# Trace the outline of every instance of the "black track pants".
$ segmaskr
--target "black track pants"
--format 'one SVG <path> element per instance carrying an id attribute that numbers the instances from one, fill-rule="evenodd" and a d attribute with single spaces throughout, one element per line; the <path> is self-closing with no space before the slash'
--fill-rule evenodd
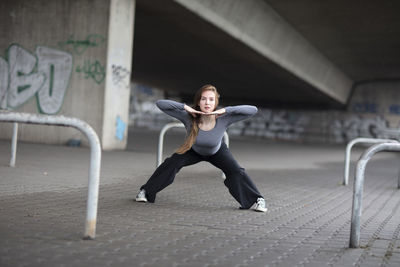
<path id="1" fill-rule="evenodd" d="M 229 190 L 230 194 L 238 201 L 242 208 L 247 209 L 251 207 L 256 202 L 257 198 L 262 197 L 255 185 L 242 167 L 239 166 L 227 147 L 223 142 L 218 152 L 210 156 L 202 156 L 191 149 L 183 154 L 179 154 L 175 153 L 164 161 L 155 171 L 148 181 L 140 188 L 146 190 L 146 196 L 149 202 L 154 202 L 157 193 L 172 183 L 179 170 L 183 167 L 195 164 L 201 161 L 205 161 L 209 162 L 224 172 L 226 176 L 224 183 Z"/>

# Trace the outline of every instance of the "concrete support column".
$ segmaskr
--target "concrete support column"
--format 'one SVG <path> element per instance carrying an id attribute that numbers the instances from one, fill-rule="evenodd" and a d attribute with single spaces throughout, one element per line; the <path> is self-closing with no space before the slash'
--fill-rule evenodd
<path id="1" fill-rule="evenodd" d="M 104 99 L 103 127 L 102 132 L 102 146 L 104 150 L 117 149 L 124 149 L 127 144 L 127 137 L 129 113 L 130 83 L 132 61 L 134 29 L 135 0 L 110 0 L 110 11 L 108 37 L 106 73 L 106 79 Z"/>

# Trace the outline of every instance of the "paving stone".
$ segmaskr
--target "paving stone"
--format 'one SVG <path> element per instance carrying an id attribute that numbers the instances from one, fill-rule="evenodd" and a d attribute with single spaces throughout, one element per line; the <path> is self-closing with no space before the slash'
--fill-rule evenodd
<path id="1" fill-rule="evenodd" d="M 89 153 L 88 148 L 71 148 L 23 143 L 19 144 L 17 168 L 7 168 L 8 154 L 0 152 L 0 266 L 235 266 L 349 266 L 356 264 L 371 266 L 383 264 L 387 266 L 400 266 L 399 213 L 400 196 L 393 180 L 396 175 L 397 158 L 388 156 L 372 162 L 368 169 L 364 192 L 361 239 L 362 249 L 347 249 L 350 232 L 352 186 L 339 186 L 342 172 L 344 147 L 291 145 L 270 143 L 266 145 L 254 140 L 241 139 L 236 142 L 232 141 L 232 151 L 266 197 L 269 210 L 267 214 L 238 209 L 238 205 L 227 192 L 219 173 L 211 166 L 205 164 L 184 169 L 177 177 L 174 184 L 160 193 L 155 204 L 145 204 L 132 201 L 138 189 L 146 180 L 154 169 L 155 151 L 137 151 L 133 150 L 104 152 L 103 156 L 96 240 L 82 241 L 86 208 L 88 159 Z M 301 155 L 304 150 L 314 163 L 299 168 L 294 157 L 279 166 L 268 165 L 268 160 L 279 155 Z M 0 151 L 7 151 L 8 142 L 0 140 Z M 154 136 L 141 136 L 147 143 Z M 34 153 L 40 149 L 40 158 Z M 317 168 L 315 162 L 321 163 Z"/>

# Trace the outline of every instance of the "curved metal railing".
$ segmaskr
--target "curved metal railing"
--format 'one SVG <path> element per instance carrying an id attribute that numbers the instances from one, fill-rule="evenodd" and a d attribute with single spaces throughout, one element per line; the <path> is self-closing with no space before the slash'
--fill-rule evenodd
<path id="1" fill-rule="evenodd" d="M 347 185 L 348 183 L 349 178 L 350 160 L 350 156 L 351 150 L 354 145 L 358 143 L 366 143 L 370 144 L 383 143 L 400 143 L 396 140 L 390 139 L 386 139 L 366 138 L 355 138 L 348 143 L 346 147 L 345 156 L 344 176 L 343 179 L 343 185 Z"/>
<path id="2" fill-rule="evenodd" d="M 360 222 L 362 207 L 362 199 L 365 169 L 368 162 L 376 153 L 383 151 L 400 151 L 400 144 L 392 143 L 381 143 L 372 146 L 365 151 L 361 156 L 357 163 L 356 172 L 354 183 L 353 196 L 352 212 L 351 223 L 350 240 L 349 244 L 350 248 L 359 248 L 360 232 Z M 398 187 L 400 190 L 400 175 L 398 178 Z"/>
<path id="3" fill-rule="evenodd" d="M 13 137 L 15 134 L 15 139 L 12 140 L 13 152 L 12 160 L 15 166 L 16 139 L 17 123 L 37 124 L 48 125 L 67 126 L 76 128 L 85 134 L 89 140 L 91 152 L 91 156 L 89 174 L 88 196 L 87 201 L 87 210 L 84 237 L 84 239 L 94 239 L 95 237 L 97 216 L 98 198 L 100 173 L 101 159 L 101 147 L 99 139 L 96 133 L 90 125 L 79 119 L 62 116 L 46 115 L 24 113 L 6 112 L 0 112 L 0 121 L 7 122 L 14 122 L 14 130 Z"/>

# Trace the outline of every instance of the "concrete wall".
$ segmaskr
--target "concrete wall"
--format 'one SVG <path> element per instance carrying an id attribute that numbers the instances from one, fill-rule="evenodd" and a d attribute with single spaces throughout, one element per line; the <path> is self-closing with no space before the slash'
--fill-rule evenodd
<path id="1" fill-rule="evenodd" d="M 233 136 L 251 136 L 260 139 L 293 141 L 295 142 L 345 143 L 357 137 L 400 138 L 400 82 L 378 82 L 356 86 L 347 110 L 343 111 L 274 110 L 265 108 L 259 108 L 259 112 L 251 119 L 233 124 L 229 129 L 229 134 Z M 159 112 L 154 105 L 155 100 L 165 97 L 159 90 L 135 85 L 136 94 L 139 98 L 134 100 L 137 108 L 131 111 L 135 126 L 158 130 L 166 123 L 173 120 L 168 116 Z M 223 95 L 220 101 L 223 105 Z"/>
<path id="2" fill-rule="evenodd" d="M 384 138 L 400 138 L 400 82 L 388 81 L 386 82 L 373 82 L 359 85 L 355 88 L 354 93 L 349 104 L 347 116 L 342 116 L 335 120 L 334 128 L 336 131 L 335 140 L 339 141 L 352 139 L 355 136 L 362 136 Z"/>
<path id="3" fill-rule="evenodd" d="M 357 137 L 388 138 L 400 138 L 400 104 L 400 82 L 377 82 L 356 86 L 346 111 L 308 111 L 274 110 L 262 109 L 254 119 L 237 125 L 231 129 L 232 133 L 271 139 L 301 142 L 345 143 Z"/>
<path id="4" fill-rule="evenodd" d="M 99 0 L 42 0 L 34 1 L 12 0 L 5 0 L 0 3 L 0 74 L 0 107 L 22 112 L 52 114 L 59 114 L 81 118 L 86 121 L 101 135 L 104 95 L 105 66 L 106 62 L 108 21 L 109 13 L 109 1 Z M 75 129 L 47 126 L 27 125 L 21 124 L 19 128 L 19 140 L 31 141 L 45 143 L 62 143 L 71 138 L 81 138 L 81 134 Z M 11 124 L 0 123 L 0 138 L 11 138 Z"/>
<path id="5" fill-rule="evenodd" d="M 0 64 L 0 108 L 21 112 L 51 114 L 57 114 L 79 118 L 89 123 L 97 133 L 107 149 L 126 147 L 126 130 L 123 126 L 127 124 L 128 118 L 133 34 L 134 0 L 40 0 L 36 1 L 6 0 L 0 3 Z M 86 138 L 76 129 L 47 126 L 27 125 L 21 124 L 19 128 L 19 140 L 55 144 L 64 144 L 70 139 L 80 139 L 87 144 Z M 0 138 L 11 138 L 12 124 L 0 123 Z"/>

